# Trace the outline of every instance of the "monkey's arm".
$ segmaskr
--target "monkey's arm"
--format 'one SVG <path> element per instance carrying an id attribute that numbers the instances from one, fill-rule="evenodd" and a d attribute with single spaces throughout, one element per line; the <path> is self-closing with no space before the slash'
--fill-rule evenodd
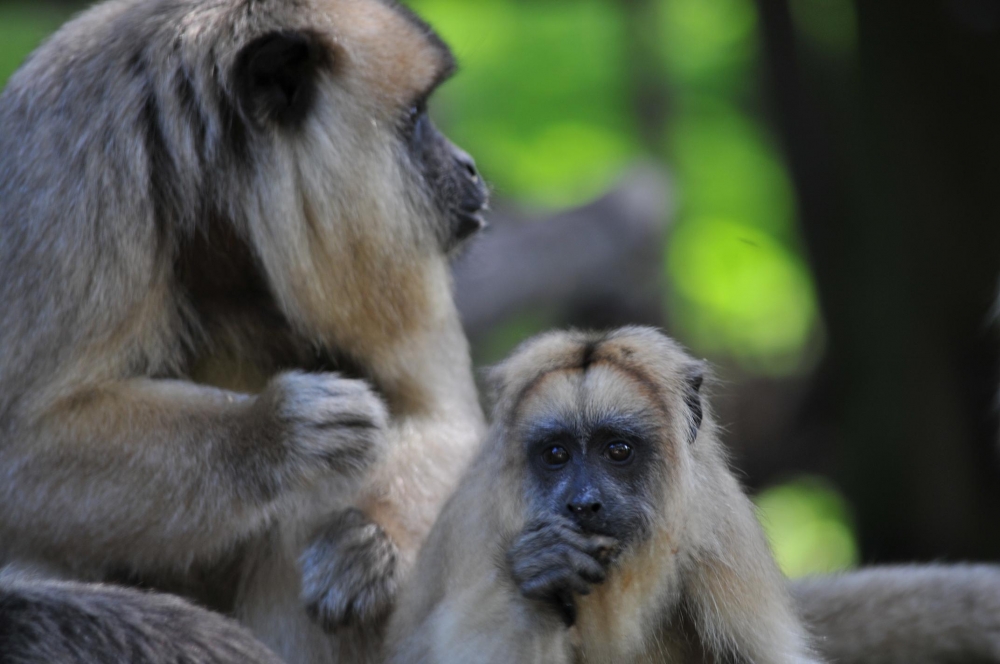
<path id="1" fill-rule="evenodd" d="M 714 450 L 702 450 L 708 458 L 703 462 L 715 477 L 704 486 L 713 492 L 711 507 L 694 537 L 696 543 L 686 563 L 689 567 L 685 601 L 691 609 L 703 642 L 724 657 L 731 653 L 740 653 L 750 661 L 774 664 L 811 664 L 822 661 L 811 652 L 807 635 L 798 618 L 786 589 L 786 582 L 776 565 L 751 503 L 725 466 Z"/>
<path id="2" fill-rule="evenodd" d="M 31 417 L 0 450 L 4 478 L 0 491 L 0 536 L 15 558 L 21 552 L 94 568 L 128 563 L 130 569 L 168 570 L 219 555 L 264 526 L 296 488 L 326 475 L 354 476 L 373 459 L 386 418 L 385 409 L 362 382 L 342 379 L 334 375 L 290 373 L 277 376 L 258 398 L 177 381 L 136 379 L 79 389 Z"/>
<path id="3" fill-rule="evenodd" d="M 831 660 L 848 664 L 875 662 L 882 664 L 931 664 L 943 662 L 1000 662 L 1000 567 L 984 565 L 915 565 L 895 567 L 876 567 L 843 574 L 806 578 L 791 583 L 792 594 L 806 622 L 813 627 L 818 649 Z"/>
<path id="4" fill-rule="evenodd" d="M 560 663 L 572 661 L 568 627 L 576 621 L 576 595 L 590 593 L 591 584 L 605 581 L 609 554 L 616 544 L 611 538 L 583 534 L 570 520 L 549 514 L 530 523 L 511 541 L 503 558 L 483 552 L 499 553 L 496 528 L 483 528 L 485 520 L 471 519 L 478 527 L 468 531 L 469 521 L 436 540 L 432 532 L 429 555 L 421 554 L 421 560 L 432 572 L 425 581 L 417 568 L 416 592 L 405 594 L 393 625 L 393 664 L 420 662 L 428 664 L 524 664 L 528 662 Z M 443 518 L 460 522 L 456 507 L 461 501 L 453 501 Z M 482 553 L 455 557 L 453 552 L 471 548 Z"/>

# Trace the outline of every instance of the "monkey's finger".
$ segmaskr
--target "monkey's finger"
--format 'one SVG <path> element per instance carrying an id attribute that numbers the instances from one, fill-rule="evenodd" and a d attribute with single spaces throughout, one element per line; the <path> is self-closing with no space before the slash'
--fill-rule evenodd
<path id="1" fill-rule="evenodd" d="M 548 601 L 561 592 L 567 592 L 585 595 L 590 593 L 590 585 L 569 569 L 556 569 L 526 580 L 520 585 L 521 594 L 530 599 Z"/>
<path id="2" fill-rule="evenodd" d="M 598 535 L 587 535 L 573 526 L 560 525 L 556 528 L 562 540 L 577 549 L 584 552 L 606 564 L 619 546 L 618 541 L 609 537 Z"/>
<path id="3" fill-rule="evenodd" d="M 587 582 L 597 584 L 602 583 L 606 578 L 606 571 L 602 564 L 587 554 L 574 550 L 568 550 L 567 554 L 569 565 L 576 573 L 580 577 Z"/>
<path id="4" fill-rule="evenodd" d="M 567 593 L 560 593 L 555 600 L 561 618 L 566 628 L 570 628 L 574 626 L 577 618 L 577 609 L 576 602 L 572 595 Z"/>
<path id="5" fill-rule="evenodd" d="M 560 528 L 560 531 L 563 535 L 565 541 L 571 544 L 576 548 L 589 554 L 595 557 L 605 553 L 612 552 L 618 549 L 619 544 L 616 539 L 602 535 L 588 534 L 577 529 Z"/>
<path id="6" fill-rule="evenodd" d="M 613 538 L 602 536 L 592 536 L 588 538 L 587 546 L 584 550 L 606 566 L 620 549 L 620 543 Z"/>
<path id="7" fill-rule="evenodd" d="M 576 524 L 559 524 L 553 526 L 550 533 L 556 536 L 560 541 L 568 544 L 581 551 L 586 551 L 591 548 L 590 539 Z"/>
<path id="8" fill-rule="evenodd" d="M 569 569 L 569 565 L 566 552 L 562 547 L 558 546 L 535 551 L 526 551 L 521 555 L 514 555 L 511 559 L 510 568 L 514 579 L 520 584 L 539 577 L 551 572 L 556 572 Z"/>
<path id="9" fill-rule="evenodd" d="M 577 524 L 567 516 L 560 514 L 547 513 L 529 522 L 524 529 L 523 533 L 542 532 L 547 532 L 552 533 L 564 529 L 579 533 L 582 533 Z"/>

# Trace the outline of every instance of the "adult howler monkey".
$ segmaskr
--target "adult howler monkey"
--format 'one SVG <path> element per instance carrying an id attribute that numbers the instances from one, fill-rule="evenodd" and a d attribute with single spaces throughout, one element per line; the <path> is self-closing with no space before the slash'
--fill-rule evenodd
<path id="1" fill-rule="evenodd" d="M 487 192 L 470 157 L 440 135 L 426 115 L 426 100 L 454 68 L 451 53 L 426 25 L 392 0 L 118 0 L 94 6 L 66 25 L 30 56 L 0 96 L 0 562 L 27 563 L 67 578 L 126 582 L 177 591 L 239 618 L 290 662 L 365 658 L 373 641 L 341 628 L 332 639 L 308 619 L 306 607 L 325 627 L 378 627 L 483 426 L 465 341 L 451 295 L 448 255 L 481 226 Z M 359 495 L 356 480 L 366 468 L 371 474 Z"/>

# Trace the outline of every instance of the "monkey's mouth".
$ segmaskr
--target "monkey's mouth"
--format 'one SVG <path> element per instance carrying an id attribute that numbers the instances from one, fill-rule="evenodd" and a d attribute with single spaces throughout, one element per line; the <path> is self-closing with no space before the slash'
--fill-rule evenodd
<path id="1" fill-rule="evenodd" d="M 452 217 L 450 239 L 446 248 L 450 251 L 461 246 L 470 238 L 485 229 L 488 225 L 485 215 L 489 208 L 488 203 L 488 193 L 481 182 L 477 184 L 475 192 L 467 192 L 457 207 L 452 209 Z"/>
<path id="2" fill-rule="evenodd" d="M 464 184 L 461 198 L 454 212 L 453 243 L 458 244 L 486 228 L 487 224 L 485 214 L 489 208 L 489 190 L 479 174 L 473 174 Z"/>
<path id="3" fill-rule="evenodd" d="M 454 241 L 458 243 L 465 240 L 486 228 L 488 224 L 485 218 L 485 213 L 487 209 L 485 204 L 476 210 L 472 211 L 461 209 L 455 213 L 456 223 L 454 233 Z"/>

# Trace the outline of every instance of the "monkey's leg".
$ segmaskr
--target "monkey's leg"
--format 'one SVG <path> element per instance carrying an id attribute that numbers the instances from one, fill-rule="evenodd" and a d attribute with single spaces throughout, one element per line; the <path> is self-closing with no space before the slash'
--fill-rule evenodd
<path id="1" fill-rule="evenodd" d="M 383 406 L 361 381 L 348 381 L 331 374 L 292 374 L 278 375 L 257 398 L 176 381 L 137 379 L 84 388 L 52 402 L 50 407 L 24 418 L 0 450 L 0 466 L 5 472 L 0 489 L 0 539 L 9 558 L 42 559 L 80 569 L 172 570 L 217 557 L 262 528 L 293 501 L 296 489 L 324 476 L 354 477 L 376 456 L 386 416 Z"/>

